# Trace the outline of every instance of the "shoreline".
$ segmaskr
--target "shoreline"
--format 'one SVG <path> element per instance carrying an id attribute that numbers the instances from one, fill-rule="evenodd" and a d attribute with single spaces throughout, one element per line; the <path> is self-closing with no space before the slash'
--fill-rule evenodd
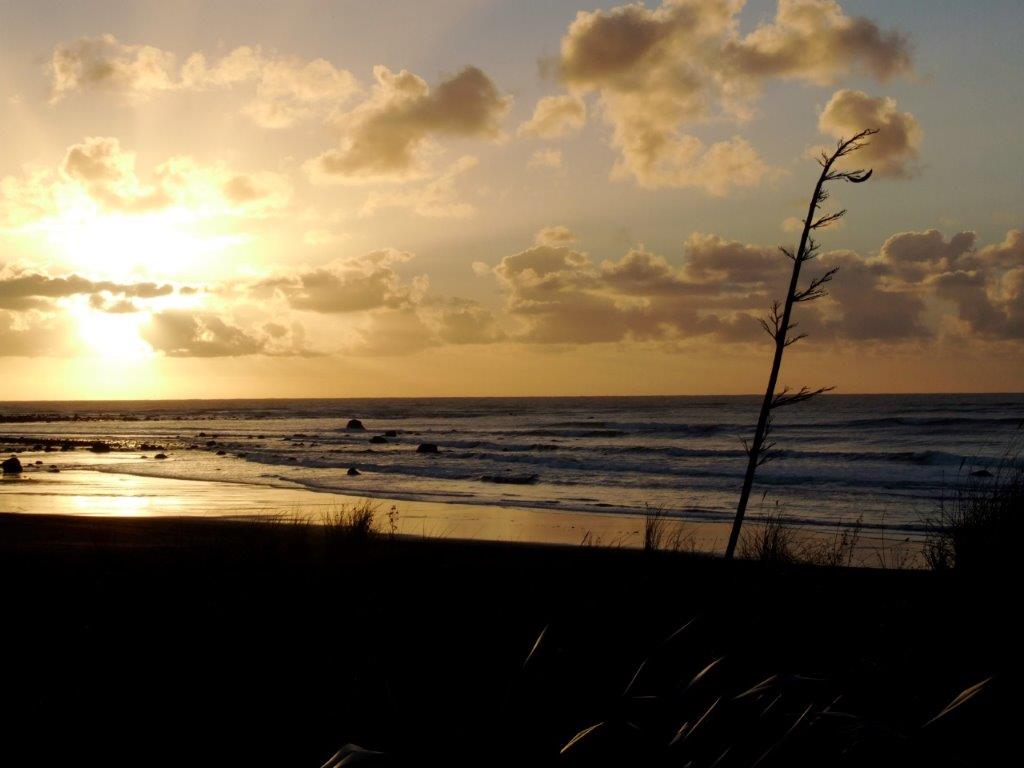
<path id="1" fill-rule="evenodd" d="M 85 469 L 63 470 L 57 474 L 34 468 L 18 479 L 5 478 L 0 486 L 0 513 L 115 518 L 231 519 L 241 521 L 280 518 L 318 523 L 336 509 L 356 506 L 368 501 L 376 506 L 379 519 L 395 509 L 394 524 L 399 535 L 421 538 L 634 549 L 644 548 L 645 515 L 616 512 L 580 512 L 572 510 L 394 498 L 216 480 L 175 478 Z M 870 567 L 896 561 L 903 567 L 921 568 L 919 555 L 924 538 L 923 532 L 867 527 L 856 529 L 856 524 L 806 525 L 790 522 L 797 540 L 804 544 L 825 543 L 846 531 L 858 530 L 850 564 Z M 711 555 L 722 553 L 732 525 L 731 521 L 707 521 L 665 516 L 661 523 L 664 541 L 673 541 L 675 548 Z M 744 532 L 755 531 L 763 520 L 755 515 L 747 518 Z M 26 461 L 35 460 L 34 454 L 25 454 Z"/>

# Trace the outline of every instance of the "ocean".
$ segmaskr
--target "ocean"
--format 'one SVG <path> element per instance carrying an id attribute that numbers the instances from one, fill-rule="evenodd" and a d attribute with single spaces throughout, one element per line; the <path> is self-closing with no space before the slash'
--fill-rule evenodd
<path id="1" fill-rule="evenodd" d="M 741 438 L 751 436 L 760 399 L 751 396 L 619 397 L 314 399 L 0 403 L 0 451 L 29 451 L 46 441 L 75 443 L 78 450 L 48 453 L 40 470 L 54 460 L 60 468 L 121 475 L 224 482 L 385 498 L 592 513 L 641 514 L 651 506 L 688 520 L 729 521 L 733 512 L 745 463 Z M 773 435 L 778 448 L 774 459 L 760 468 L 749 512 L 752 517 L 778 511 L 806 526 L 827 526 L 861 519 L 864 526 L 920 532 L 956 481 L 972 471 L 994 468 L 1006 452 L 1021 444 L 1024 395 L 829 395 L 779 412 Z M 92 453 L 84 446 L 97 440 L 111 445 L 111 453 Z M 437 454 L 416 451 L 424 442 L 438 445 Z M 348 428 L 349 419 L 360 419 L 364 430 Z M 5 493 L 15 486 L 0 485 L 0 511 Z"/>

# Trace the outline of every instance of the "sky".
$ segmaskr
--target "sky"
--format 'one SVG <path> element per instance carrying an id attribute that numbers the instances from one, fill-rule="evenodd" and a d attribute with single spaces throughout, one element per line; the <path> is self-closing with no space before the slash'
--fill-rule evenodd
<path id="1" fill-rule="evenodd" d="M 787 349 L 782 382 L 848 392 L 1022 391 L 1024 380 L 1024 48 L 1024 7 L 1016 0 L 947 1 L 801 0 L 654 0 L 631 4 L 585 0 L 382 2 L 15 2 L 0 0 L 0 395 L 0 399 L 657 394 L 731 394 L 763 391 L 772 347 L 757 321 L 786 288 L 790 263 L 778 248 L 796 244 L 818 172 L 815 154 L 865 127 L 880 131 L 851 161 L 875 172 L 867 184 L 832 184 L 829 210 L 849 209 L 837 225 L 819 232 L 821 255 L 805 268 L 811 277 L 838 266 L 827 297 L 795 310 L 803 340 Z"/>

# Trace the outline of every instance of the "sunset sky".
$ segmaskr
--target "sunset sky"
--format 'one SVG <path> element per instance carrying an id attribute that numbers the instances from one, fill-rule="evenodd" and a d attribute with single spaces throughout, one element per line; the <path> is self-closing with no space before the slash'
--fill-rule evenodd
<path id="1" fill-rule="evenodd" d="M 789 351 L 782 380 L 851 392 L 1020 391 L 1024 382 L 1024 6 L 1017 0 L 839 0 L 666 0 L 626 5 L 579 0 L 382 2 L 12 2 L 0 2 L 0 399 L 202 397 L 744 393 L 763 389 L 771 344 L 754 319 L 785 287 L 789 263 L 776 249 L 795 240 L 816 174 L 813 152 L 867 126 L 882 131 L 857 160 L 876 169 L 869 184 L 835 187 L 830 203 L 850 210 L 842 225 L 823 233 L 824 254 L 816 271 L 840 265 L 829 299 L 797 310 L 808 339 Z"/>

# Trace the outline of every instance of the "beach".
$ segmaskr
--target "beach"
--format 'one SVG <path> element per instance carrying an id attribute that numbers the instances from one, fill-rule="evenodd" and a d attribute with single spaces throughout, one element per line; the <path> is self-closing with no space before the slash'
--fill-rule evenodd
<path id="1" fill-rule="evenodd" d="M 767 750 L 807 707 L 832 707 L 861 733 L 854 742 L 824 721 L 777 753 L 785 765 L 834 763 L 797 760 L 842 746 L 877 765 L 990 765 L 1010 739 L 1013 691 L 1009 676 L 1019 636 L 998 594 L 940 574 L 901 570 L 776 567 L 683 554 L 610 548 L 380 536 L 361 538 L 321 526 L 170 517 L 130 518 L 0 514 L 0 574 L 6 594 L 0 652 L 6 661 L 0 754 L 7 765 L 180 766 L 184 765 L 319 766 L 347 743 L 380 753 L 376 765 L 509 765 L 620 764 L 656 754 L 684 720 L 763 681 L 762 708 L 777 697 L 772 716 L 748 733 L 742 710 L 730 709 L 687 749 Z M 994 677 L 984 694 L 931 729 L 921 727 L 965 688 Z M 603 731 L 566 758 L 558 755 L 575 734 L 600 722 Z"/>
<path id="2" fill-rule="evenodd" d="M 129 468 L 135 463 L 135 455 L 116 457 L 79 452 L 75 454 L 26 451 L 19 454 L 27 470 L 18 476 L 0 478 L 0 513 L 140 518 L 147 517 L 294 520 L 320 523 L 334 512 L 371 502 L 380 521 L 390 512 L 394 533 L 408 537 L 613 547 L 632 549 L 643 548 L 646 521 L 644 514 L 600 513 L 408 499 L 369 498 L 355 495 L 212 480 L 191 480 L 112 472 L 120 459 Z M 872 567 L 897 554 L 903 567 L 922 567 L 923 531 L 857 530 L 856 552 L 850 561 Z M 720 555 L 731 530 L 728 521 L 690 520 L 665 515 L 662 538 L 680 549 Z M 794 534 L 807 541 L 828 540 L 844 529 L 793 524 Z M 75 468 L 52 472 L 49 468 L 69 464 Z M 85 468 L 91 463 L 103 466 L 104 472 Z"/>

